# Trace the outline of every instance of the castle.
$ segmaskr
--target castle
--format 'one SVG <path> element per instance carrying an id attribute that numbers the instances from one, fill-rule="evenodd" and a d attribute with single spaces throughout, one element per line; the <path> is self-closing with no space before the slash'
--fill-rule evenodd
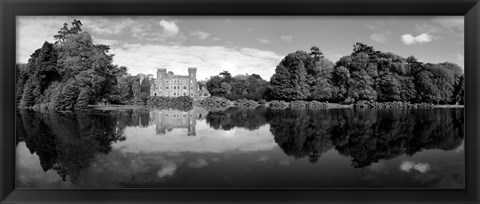
<path id="1" fill-rule="evenodd" d="M 210 95 L 205 86 L 203 86 L 197 82 L 196 76 L 197 68 L 188 68 L 188 75 L 174 75 L 174 73 L 170 71 L 168 73 L 166 68 L 158 68 L 157 71 L 157 77 L 154 81 L 150 88 L 150 95 L 153 96 L 180 97 L 178 96 L 189 96 L 193 98 L 202 98 L 210 96 Z"/>

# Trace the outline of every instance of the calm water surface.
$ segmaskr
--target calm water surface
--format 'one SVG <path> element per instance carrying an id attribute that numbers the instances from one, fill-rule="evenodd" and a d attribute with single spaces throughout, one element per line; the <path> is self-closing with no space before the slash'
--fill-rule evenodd
<path id="1" fill-rule="evenodd" d="M 186 112 L 175 110 L 151 110 L 147 109 L 106 111 L 92 110 L 81 113 L 39 112 L 20 110 L 17 115 L 17 188 L 24 188 L 465 188 L 464 134 L 464 109 L 402 110 L 372 110 L 336 109 L 312 111 L 278 110 L 263 108 L 253 110 L 233 108 L 220 112 L 209 112 L 196 107 Z"/>

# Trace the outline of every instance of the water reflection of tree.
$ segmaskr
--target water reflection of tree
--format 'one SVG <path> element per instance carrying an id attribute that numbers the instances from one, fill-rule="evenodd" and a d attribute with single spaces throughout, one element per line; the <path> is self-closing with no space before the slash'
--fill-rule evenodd
<path id="1" fill-rule="evenodd" d="M 313 163 L 317 161 L 323 153 L 334 148 L 341 154 L 351 158 L 353 166 L 359 168 L 367 166 L 381 159 L 389 159 L 404 154 L 412 155 L 425 149 L 433 149 L 450 150 L 459 146 L 463 140 L 464 116 L 463 109 L 405 110 L 364 110 L 342 109 L 318 110 L 275 110 L 263 108 L 253 109 L 232 108 L 221 112 L 210 112 L 206 117 L 207 122 L 212 128 L 227 130 L 238 127 L 254 130 L 268 123 L 275 140 L 285 153 L 296 158 L 306 158 Z M 123 132 L 126 126 L 147 127 L 153 119 L 148 110 L 98 111 L 79 113 L 41 112 L 21 110 L 17 113 L 17 142 L 25 141 L 28 149 L 39 156 L 41 166 L 45 171 L 53 169 L 64 179 L 76 182 L 81 170 L 89 166 L 90 162 L 96 154 L 110 152 L 112 143 L 125 138 Z"/>
<path id="2" fill-rule="evenodd" d="M 311 162 L 315 162 L 320 155 L 333 147 L 341 154 L 352 158 L 352 165 L 358 168 L 365 167 L 381 159 L 389 159 L 404 154 L 412 155 L 424 149 L 436 149 L 451 150 L 460 145 L 463 138 L 463 109 L 451 110 L 427 110 L 423 111 L 415 110 L 356 110 L 346 109 L 344 110 L 312 111 L 285 111 L 271 112 L 270 120 L 271 132 L 275 135 L 275 140 L 287 155 L 292 155 L 296 157 L 308 157 Z"/>
<path id="3" fill-rule="evenodd" d="M 313 163 L 317 161 L 322 154 L 333 147 L 329 132 L 330 128 L 335 121 L 330 118 L 331 117 L 326 110 L 313 112 L 305 110 L 271 110 L 267 113 L 270 123 L 270 130 L 274 136 L 275 140 L 287 155 L 293 156 L 296 158 L 308 157 L 309 161 Z"/>
<path id="4" fill-rule="evenodd" d="M 18 136 L 17 140 L 24 140 L 31 153 L 36 153 L 39 157 L 41 165 L 44 171 L 52 169 L 56 171 L 64 180 L 68 179 L 75 183 L 81 170 L 89 166 L 90 162 L 97 153 L 107 153 L 111 151 L 111 144 L 119 140 L 124 140 L 123 132 L 124 126 L 119 126 L 121 119 L 125 119 L 115 112 L 94 113 L 72 113 L 48 112 L 38 112 L 26 110 L 21 110 L 16 114 L 22 123 L 17 123 Z"/>
<path id="5" fill-rule="evenodd" d="M 360 109 L 298 110 L 246 109 L 231 108 L 226 111 L 209 113 L 206 120 L 212 128 L 218 129 L 229 130 L 235 127 L 243 127 L 253 131 L 266 123 L 270 123 L 270 130 L 275 140 L 285 153 L 296 158 L 307 158 L 313 163 L 325 152 L 334 148 L 341 154 L 351 158 L 353 166 L 359 168 L 367 166 L 382 159 L 390 159 L 403 154 L 412 155 L 425 149 L 435 149 L 450 150 L 460 146 L 464 136 L 464 117 L 463 109 L 449 109 L 415 110 L 404 109 L 390 110 Z"/>

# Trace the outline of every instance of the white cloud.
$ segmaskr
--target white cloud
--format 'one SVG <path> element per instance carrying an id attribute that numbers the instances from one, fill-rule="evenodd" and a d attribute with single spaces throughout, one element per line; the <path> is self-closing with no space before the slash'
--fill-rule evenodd
<path id="1" fill-rule="evenodd" d="M 385 34 L 383 33 L 375 33 L 371 35 L 370 34 L 370 39 L 374 41 L 379 43 L 383 43 L 387 41 L 387 38 Z"/>
<path id="2" fill-rule="evenodd" d="M 142 73 L 147 74 L 155 74 L 157 68 L 164 67 L 179 74 L 185 74 L 188 67 L 198 67 L 197 79 L 204 79 L 217 74 L 223 70 L 227 70 L 233 75 L 249 73 L 256 73 L 268 81 L 275 71 L 275 68 L 283 57 L 273 52 L 269 51 L 250 48 L 234 48 L 218 46 L 191 46 L 169 45 L 155 45 L 127 44 L 119 48 L 112 48 L 110 53 L 115 54 L 113 59 L 115 64 L 123 65 L 129 67 L 128 72 L 134 74 Z"/>
<path id="3" fill-rule="evenodd" d="M 178 27 L 174 21 L 170 21 L 164 20 L 162 19 L 159 23 L 159 25 L 163 28 L 164 34 L 168 35 L 169 36 L 173 36 L 177 35 L 180 31 L 179 27 Z"/>
<path id="4" fill-rule="evenodd" d="M 405 34 L 401 36 L 401 39 L 403 43 L 407 45 L 427 43 L 432 41 L 433 39 L 433 38 L 430 34 L 426 33 L 422 33 L 422 34 L 415 36 L 414 36 L 411 34 Z"/>
<path id="5" fill-rule="evenodd" d="M 272 42 L 270 40 L 266 39 L 257 39 L 257 41 L 263 44 L 269 44 Z"/>
<path id="6" fill-rule="evenodd" d="M 221 38 L 213 38 L 213 40 L 217 41 L 221 40 Z"/>
<path id="7" fill-rule="evenodd" d="M 281 37 L 280 35 L 281 39 L 285 41 L 286 42 L 291 42 L 293 38 L 291 35 L 281 35 Z"/>
<path id="8" fill-rule="evenodd" d="M 410 172 L 411 170 L 415 170 L 421 173 L 424 173 L 430 170 L 431 168 L 429 164 L 427 163 L 415 163 L 412 161 L 403 161 L 400 166 L 400 170 L 407 172 Z"/>
<path id="9" fill-rule="evenodd" d="M 208 38 L 211 34 L 200 30 L 195 30 L 197 31 L 191 31 L 190 34 L 191 35 L 198 38 L 199 39 L 204 40 Z"/>
<path id="10" fill-rule="evenodd" d="M 101 44 L 108 45 L 110 46 L 115 45 L 119 43 L 119 41 L 115 40 L 105 39 L 94 37 L 92 37 L 92 40 L 94 44 Z"/>

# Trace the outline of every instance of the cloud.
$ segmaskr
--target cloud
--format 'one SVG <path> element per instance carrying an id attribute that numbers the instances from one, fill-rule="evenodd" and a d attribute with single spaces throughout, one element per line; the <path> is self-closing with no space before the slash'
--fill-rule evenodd
<path id="1" fill-rule="evenodd" d="M 168 35 L 169 36 L 173 36 L 177 35 L 180 31 L 179 27 L 178 27 L 174 21 L 170 21 L 164 20 L 162 19 L 159 23 L 159 25 L 163 28 L 164 34 Z"/>
<path id="2" fill-rule="evenodd" d="M 222 39 L 220 38 L 213 38 L 214 41 L 218 41 Z"/>
<path id="3" fill-rule="evenodd" d="M 371 35 L 370 34 L 370 39 L 374 41 L 379 43 L 383 43 L 387 41 L 387 38 L 385 34 L 383 33 L 375 33 Z"/>
<path id="4" fill-rule="evenodd" d="M 92 40 L 94 44 L 101 44 L 108 45 L 110 46 L 119 44 L 119 41 L 115 40 L 105 39 L 94 37 L 92 37 Z"/>
<path id="5" fill-rule="evenodd" d="M 281 39 L 285 41 L 286 42 L 291 42 L 293 38 L 291 35 L 281 35 L 281 37 L 280 35 Z"/>
<path id="6" fill-rule="evenodd" d="M 247 32 L 253 32 L 254 30 L 254 28 L 253 27 L 249 27 L 248 29 L 247 27 Z"/>
<path id="7" fill-rule="evenodd" d="M 417 43 L 420 44 L 431 42 L 433 39 L 433 38 L 430 34 L 426 33 L 422 33 L 422 34 L 415 36 L 414 36 L 411 34 L 405 34 L 401 36 L 401 39 L 404 44 L 408 45 L 417 44 Z"/>
<path id="8" fill-rule="evenodd" d="M 88 31 L 92 33 L 92 34 L 103 35 L 108 35 L 108 36 L 121 34 L 123 32 L 129 28 L 133 27 L 137 23 L 130 18 L 114 18 L 92 17 L 87 17 L 82 19 L 81 20 L 83 25 L 84 25 L 83 29 Z"/>
<path id="9" fill-rule="evenodd" d="M 17 36 L 16 45 L 16 61 L 26 63 L 30 57 L 31 54 L 37 49 L 41 48 L 41 47 L 45 41 L 53 42 L 54 38 L 53 37 L 62 26 L 64 23 L 72 21 L 67 18 L 50 17 L 28 16 L 16 17 L 16 32 Z"/>
<path id="10" fill-rule="evenodd" d="M 464 41 L 464 16 L 443 16 L 441 17 L 435 17 L 431 20 L 427 22 L 416 24 L 414 30 L 417 33 L 427 33 L 434 34 L 436 39 L 446 41 L 450 43 L 453 42 L 457 44 L 463 45 Z"/>
<path id="11" fill-rule="evenodd" d="M 114 63 L 128 67 L 128 72 L 134 74 L 142 73 L 147 74 L 155 74 L 158 67 L 164 67 L 179 74 L 185 73 L 188 67 L 197 67 L 199 71 L 197 73 L 197 78 L 202 80 L 211 76 L 216 75 L 223 70 L 227 70 L 233 75 L 249 73 L 256 73 L 268 81 L 275 71 L 275 68 L 283 57 L 273 52 L 269 51 L 250 48 L 235 48 L 219 46 L 195 46 L 136 44 L 126 44 L 121 47 L 114 47 L 109 52 L 116 55 L 112 58 Z"/>
<path id="12" fill-rule="evenodd" d="M 462 17 L 437 17 L 432 20 L 435 24 L 436 23 L 445 28 L 452 29 L 464 30 L 464 18 Z"/>
<path id="13" fill-rule="evenodd" d="M 191 31 L 190 34 L 191 35 L 198 38 L 199 39 L 204 40 L 208 38 L 211 34 L 200 30 L 195 30 L 197 31 Z"/>
<path id="14" fill-rule="evenodd" d="M 230 24 L 234 21 L 232 19 L 228 18 L 227 19 L 226 18 L 224 22 L 228 24 Z"/>
<path id="15" fill-rule="evenodd" d="M 257 39 L 257 41 L 263 44 L 269 44 L 272 42 L 270 40 L 266 39 Z"/>
<path id="16" fill-rule="evenodd" d="M 431 168 L 429 164 L 427 163 L 415 163 L 411 161 L 403 161 L 400 166 L 400 170 L 407 172 L 410 172 L 412 169 L 417 171 L 421 173 L 424 173 L 430 170 Z"/>

